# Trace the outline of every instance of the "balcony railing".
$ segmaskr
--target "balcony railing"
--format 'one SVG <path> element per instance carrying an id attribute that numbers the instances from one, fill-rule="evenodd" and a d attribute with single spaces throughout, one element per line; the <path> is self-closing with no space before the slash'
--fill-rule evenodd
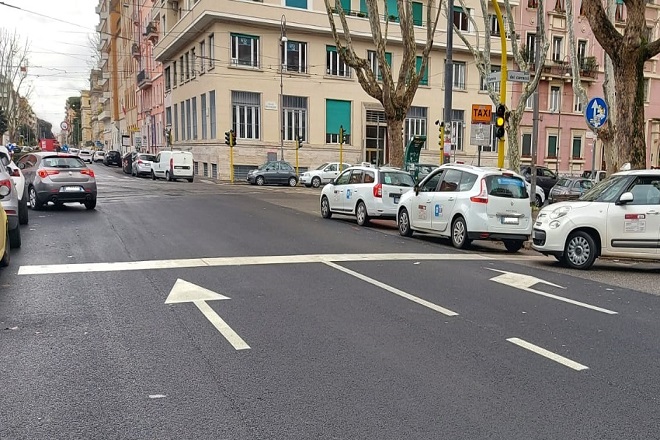
<path id="1" fill-rule="evenodd" d="M 141 55 L 140 47 L 138 43 L 133 43 L 131 49 L 131 53 L 134 58 L 139 59 Z"/>
<path id="2" fill-rule="evenodd" d="M 154 44 L 156 44 L 158 40 L 158 28 L 156 23 L 154 22 L 150 22 L 146 27 L 146 29 L 144 35 L 150 41 Z"/>
<path id="3" fill-rule="evenodd" d="M 152 83 L 149 73 L 145 70 L 141 70 L 137 75 L 137 84 L 139 89 L 142 90 L 151 87 Z"/>

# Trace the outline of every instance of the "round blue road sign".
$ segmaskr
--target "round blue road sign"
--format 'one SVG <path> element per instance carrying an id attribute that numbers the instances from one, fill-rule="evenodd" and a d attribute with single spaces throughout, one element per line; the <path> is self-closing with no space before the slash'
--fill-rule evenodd
<path id="1" fill-rule="evenodd" d="M 609 112 L 607 104 L 604 99 L 599 97 L 595 97 L 590 100 L 587 105 L 585 109 L 585 118 L 588 126 L 593 129 L 599 129 L 607 122 L 608 118 Z"/>

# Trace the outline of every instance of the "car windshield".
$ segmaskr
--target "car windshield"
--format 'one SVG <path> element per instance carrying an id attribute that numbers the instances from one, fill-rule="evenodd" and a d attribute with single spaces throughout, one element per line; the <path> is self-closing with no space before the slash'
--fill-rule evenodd
<path id="1" fill-rule="evenodd" d="M 513 176 L 497 175 L 490 175 L 485 178 L 487 190 L 489 195 L 492 196 L 509 198 L 524 199 L 529 197 L 526 183 L 521 178 Z"/>
<path id="2" fill-rule="evenodd" d="M 413 179 L 411 175 L 407 173 L 400 172 L 386 171 L 381 171 L 381 182 L 384 184 L 405 187 L 413 187 L 415 184 Z"/>
<path id="3" fill-rule="evenodd" d="M 566 187 L 570 185 L 570 180 L 565 178 L 561 178 L 556 184 L 558 186 L 562 187 Z"/>
<path id="4" fill-rule="evenodd" d="M 151 161 L 155 160 L 155 156 L 151 155 L 144 154 L 137 157 L 142 160 Z"/>
<path id="5" fill-rule="evenodd" d="M 583 194 L 579 199 L 583 201 L 612 202 L 615 200 L 618 195 L 628 183 L 629 179 L 629 176 L 623 175 L 617 176 L 609 177 L 597 184 Z"/>
<path id="6" fill-rule="evenodd" d="M 56 156 L 52 157 L 44 157 L 42 164 L 44 167 L 57 168 L 84 168 L 86 167 L 83 161 L 76 157 L 61 157 Z"/>
<path id="7" fill-rule="evenodd" d="M 262 164 L 256 169 L 260 170 L 264 170 L 268 165 L 272 163 L 273 162 L 267 162 Z"/>
<path id="8" fill-rule="evenodd" d="M 329 163 L 325 163 L 316 168 L 316 170 L 321 170 L 325 168 Z"/>

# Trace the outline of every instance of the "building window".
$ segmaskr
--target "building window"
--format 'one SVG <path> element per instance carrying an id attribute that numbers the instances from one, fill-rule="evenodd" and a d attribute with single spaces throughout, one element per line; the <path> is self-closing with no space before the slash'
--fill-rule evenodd
<path id="1" fill-rule="evenodd" d="M 200 73 L 202 73 L 205 71 L 206 61 L 206 52 L 205 41 L 201 41 L 199 44 L 200 60 Z"/>
<path id="2" fill-rule="evenodd" d="M 490 26 L 490 30 L 491 36 L 495 36 L 499 37 L 501 32 L 497 18 L 496 14 L 490 14 L 489 17 Z M 508 24 L 507 17 L 503 15 L 504 30 L 506 36 L 509 36 L 508 28 Z"/>
<path id="3" fill-rule="evenodd" d="M 451 133 L 452 147 L 453 150 L 458 150 L 462 151 L 464 147 L 464 110 L 460 110 L 452 109 Z"/>
<path id="4" fill-rule="evenodd" d="M 306 50 L 307 46 L 305 42 L 287 41 L 285 45 L 282 46 L 282 56 L 284 71 L 293 72 L 306 73 Z"/>
<path id="5" fill-rule="evenodd" d="M 259 58 L 259 37 L 241 34 L 231 34 L 231 61 L 232 65 L 242 66 L 257 67 L 259 66 L 258 62 Z"/>
<path id="6" fill-rule="evenodd" d="M 406 118 L 404 122 L 404 146 L 414 136 L 426 136 L 427 132 L 427 108 L 423 107 L 416 107 L 412 106 L 409 110 Z M 424 148 L 428 147 L 426 142 L 425 142 Z"/>
<path id="7" fill-rule="evenodd" d="M 209 163 L 205 162 L 203 164 L 203 175 L 204 177 L 208 177 L 208 164 Z"/>
<path id="8" fill-rule="evenodd" d="M 194 161 L 193 164 L 193 171 L 194 175 L 199 175 L 199 163 L 198 161 Z"/>
<path id="9" fill-rule="evenodd" d="M 210 139 L 216 139 L 216 110 L 215 91 L 209 91 L 209 117 L 210 135 Z"/>
<path id="10" fill-rule="evenodd" d="M 207 131 L 207 106 L 206 93 L 200 95 L 201 101 L 200 100 L 201 108 L 201 139 L 207 139 L 208 132 Z"/>
<path id="11" fill-rule="evenodd" d="M 574 95 L 573 107 L 573 111 L 576 113 L 582 113 L 583 111 L 583 106 L 584 104 L 580 98 L 579 95 Z"/>
<path id="12" fill-rule="evenodd" d="M 587 41 L 585 40 L 579 40 L 577 44 L 577 58 L 581 69 L 584 69 L 586 56 L 587 56 Z"/>
<path id="13" fill-rule="evenodd" d="M 211 176 L 213 179 L 217 179 L 218 177 L 218 165 L 214 163 L 212 163 L 211 166 Z"/>
<path id="14" fill-rule="evenodd" d="M 382 73 L 380 69 L 380 66 L 378 62 L 377 55 L 375 51 L 367 51 L 367 55 L 368 61 L 373 72 L 377 79 L 377 80 L 382 81 Z M 392 63 L 392 54 L 389 52 L 385 52 L 385 59 L 388 65 L 391 69 Z"/>
<path id="15" fill-rule="evenodd" d="M 174 141 L 178 141 L 179 139 L 179 133 L 178 126 L 179 128 L 178 121 L 178 113 L 177 104 L 174 104 L 173 116 L 174 136 Z"/>
<path id="16" fill-rule="evenodd" d="M 197 98 L 193 96 L 192 101 L 192 139 L 194 140 L 198 139 L 198 134 L 197 113 Z"/>
<path id="17" fill-rule="evenodd" d="M 166 67 L 164 72 L 165 80 L 165 89 L 166 91 L 170 91 L 171 89 L 171 69 L 168 65 L 168 67 Z"/>
<path id="18" fill-rule="evenodd" d="M 580 136 L 573 136 L 572 145 L 572 158 L 575 159 L 582 159 L 582 137 Z"/>
<path id="19" fill-rule="evenodd" d="M 422 76 L 420 79 L 419 84 L 424 86 L 428 85 L 428 59 L 427 62 L 427 66 L 426 66 Z M 416 59 L 416 73 L 419 75 L 422 67 L 423 57 L 421 56 L 417 56 Z"/>
<path id="20" fill-rule="evenodd" d="M 483 91 L 487 91 L 488 89 L 488 85 L 486 81 L 486 78 L 482 77 L 480 79 L 480 90 Z M 499 92 L 500 90 L 501 83 L 499 82 L 493 82 L 495 83 L 491 83 L 492 90 L 495 92 Z M 498 72 L 502 71 L 501 70 L 501 66 L 495 65 L 491 65 L 491 73 Z"/>
<path id="21" fill-rule="evenodd" d="M 285 5 L 289 7 L 299 8 L 303 9 L 307 9 L 308 5 L 307 0 L 286 0 Z"/>
<path id="22" fill-rule="evenodd" d="M 215 47 L 214 46 L 214 34 L 210 34 L 208 38 L 208 49 L 209 55 L 208 66 L 211 70 L 214 66 Z"/>
<path id="23" fill-rule="evenodd" d="M 413 24 L 416 26 L 423 26 L 423 4 L 419 2 L 412 2 Z"/>
<path id="24" fill-rule="evenodd" d="M 526 100 L 525 109 L 532 109 L 533 107 L 533 94 L 534 93 L 530 94 Z"/>
<path id="25" fill-rule="evenodd" d="M 194 48 L 192 48 L 190 52 L 191 54 L 191 60 L 190 58 L 191 64 L 191 77 L 194 78 L 195 78 L 196 74 L 196 65 L 197 67 L 196 58 L 196 49 Z"/>
<path id="26" fill-rule="evenodd" d="M 290 141 L 294 141 L 299 134 L 305 140 L 307 140 L 307 97 L 289 96 L 284 95 L 283 98 L 283 120 L 284 140 Z"/>
<path id="27" fill-rule="evenodd" d="M 191 140 L 192 139 L 191 112 L 191 103 L 189 98 L 187 101 L 186 99 L 186 136 L 187 140 Z"/>
<path id="28" fill-rule="evenodd" d="M 463 62 L 453 62 L 453 88 L 456 89 L 465 90 L 466 86 L 466 64 Z"/>
<path id="29" fill-rule="evenodd" d="M 561 12 L 565 12 L 565 4 L 564 0 L 556 0 L 555 3 L 555 11 Z"/>
<path id="30" fill-rule="evenodd" d="M 470 31 L 469 14 L 470 16 L 471 11 L 468 7 L 464 10 L 461 6 L 454 6 L 453 15 L 453 23 L 459 30 L 467 32 Z"/>
<path id="31" fill-rule="evenodd" d="M 384 19 L 393 22 L 399 22 L 399 16 L 397 2 L 396 0 L 385 0 L 385 4 L 386 10 L 385 8 L 386 13 Z"/>
<path id="32" fill-rule="evenodd" d="M 341 58 L 335 46 L 326 46 L 326 74 L 334 76 L 345 77 L 350 77 L 351 74 L 350 69 L 344 62 Z"/>
<path id="33" fill-rule="evenodd" d="M 547 152 L 547 156 L 545 157 L 552 158 L 556 158 L 557 156 L 557 136 L 556 134 L 552 134 L 548 136 Z"/>
<path id="34" fill-rule="evenodd" d="M 493 130 L 493 126 L 491 125 L 487 125 L 485 130 L 489 130 L 489 136 L 491 141 L 490 145 L 486 145 L 477 148 L 481 148 L 481 151 L 484 152 L 496 153 L 498 151 L 498 147 L 499 139 L 495 136 L 496 134 L 495 130 Z"/>
<path id="35" fill-rule="evenodd" d="M 260 139 L 260 94 L 250 92 L 232 91 L 232 127 L 238 139 Z"/>
<path id="36" fill-rule="evenodd" d="M 549 106 L 548 110 L 549 110 L 554 112 L 559 110 L 560 108 L 560 87 L 556 86 L 551 86 L 549 101 Z"/>
<path id="37" fill-rule="evenodd" d="M 650 85 L 650 81 L 649 78 L 644 78 L 643 81 L 643 92 L 644 102 L 649 102 Z"/>
<path id="38" fill-rule="evenodd" d="M 186 140 L 186 133 L 185 126 L 186 128 L 185 109 L 185 102 L 181 100 L 180 104 L 181 116 L 180 120 L 181 128 L 181 140 Z"/>
<path id="39" fill-rule="evenodd" d="M 532 134 L 530 133 L 523 133 L 522 136 L 522 145 L 521 156 L 526 157 L 531 157 L 531 152 Z"/>
<path id="40" fill-rule="evenodd" d="M 536 37 L 536 33 L 527 33 L 526 42 L 527 62 L 532 63 L 536 62 L 535 61 Z"/>
<path id="41" fill-rule="evenodd" d="M 177 84 L 177 62 L 175 61 L 174 60 L 172 68 L 173 76 L 172 84 L 175 88 Z"/>
<path id="42" fill-rule="evenodd" d="M 625 9 L 624 2 L 623 0 L 616 0 L 615 19 L 615 21 L 620 22 L 624 22 L 625 20 L 624 13 Z"/>
<path id="43" fill-rule="evenodd" d="M 326 143 L 331 144 L 339 144 L 339 134 L 340 128 L 344 128 L 344 138 L 345 144 L 351 144 L 351 102 L 349 101 L 326 99 Z"/>
<path id="44" fill-rule="evenodd" d="M 527 0 L 527 7 L 529 8 L 533 8 L 533 9 L 538 7 L 538 0 Z"/>
<path id="45" fill-rule="evenodd" d="M 563 38 L 559 36 L 554 36 L 552 42 L 552 60 L 555 62 L 561 62 L 563 59 L 563 54 L 562 56 L 563 50 Z"/>

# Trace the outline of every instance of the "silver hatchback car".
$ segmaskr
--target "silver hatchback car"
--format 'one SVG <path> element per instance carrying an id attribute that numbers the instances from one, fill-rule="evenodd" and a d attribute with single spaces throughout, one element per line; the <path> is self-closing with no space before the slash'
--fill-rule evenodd
<path id="1" fill-rule="evenodd" d="M 66 203 L 83 203 L 88 210 L 96 208 L 97 192 L 97 186 L 94 171 L 88 167 L 79 157 L 70 154 L 50 152 L 40 152 L 27 154 L 18 160 L 17 166 L 24 171 L 29 199 L 32 209 L 38 210 L 51 201 L 57 206 Z"/>
<path id="2" fill-rule="evenodd" d="M 17 190 L 9 172 L 5 165 L 4 161 L 0 161 L 0 186 L 6 186 L 9 190 L 8 194 L 0 202 L 6 213 L 8 221 L 8 230 L 11 249 L 20 248 L 21 244 L 21 239 L 19 223 L 19 199 Z"/>

